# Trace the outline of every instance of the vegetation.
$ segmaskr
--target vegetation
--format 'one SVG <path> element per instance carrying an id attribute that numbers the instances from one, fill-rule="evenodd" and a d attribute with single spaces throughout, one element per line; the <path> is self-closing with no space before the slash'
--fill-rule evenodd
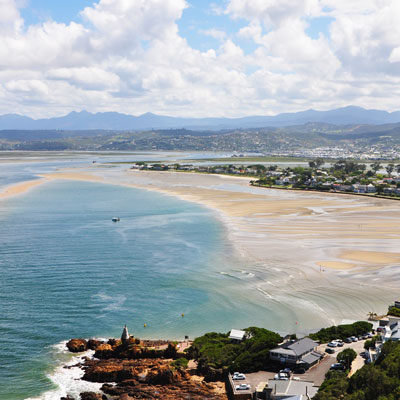
<path id="1" fill-rule="evenodd" d="M 373 364 L 368 364 L 355 373 L 351 378 L 346 378 L 345 373 L 334 371 L 327 374 L 326 379 L 320 388 L 313 400 L 334 400 L 338 399 L 349 400 L 396 400 L 400 399 L 400 343 L 389 341 L 383 345 L 382 351 L 377 361 Z"/>
<path id="2" fill-rule="evenodd" d="M 394 307 L 396 306 L 390 306 L 388 310 L 388 314 L 393 316 L 400 317 L 400 308 Z"/>
<path id="3" fill-rule="evenodd" d="M 189 366 L 188 365 L 189 360 L 186 358 L 182 357 L 175 360 L 171 363 L 171 367 L 172 366 L 178 369 L 185 369 Z"/>
<path id="4" fill-rule="evenodd" d="M 240 343 L 232 343 L 228 337 L 228 334 L 214 333 L 208 333 L 200 337 L 195 339 L 191 347 L 187 353 L 198 362 L 199 369 L 214 368 L 223 368 L 231 371 L 238 370 L 242 372 L 252 372 L 265 369 L 269 362 L 269 349 L 276 347 L 282 340 L 281 335 L 262 328 L 251 327 L 246 329 L 249 337 Z"/>
<path id="5" fill-rule="evenodd" d="M 342 351 L 338 353 L 337 357 L 337 361 L 341 363 L 345 366 L 346 369 L 350 369 L 351 367 L 352 362 L 354 361 L 357 356 L 357 353 L 351 348 L 347 348 Z"/>
<path id="6" fill-rule="evenodd" d="M 319 341 L 323 343 L 328 342 L 332 340 L 339 339 L 343 340 L 351 336 L 358 336 L 371 331 L 373 326 L 371 323 L 364 321 L 359 321 L 352 324 L 348 324 L 328 327 L 329 328 L 324 328 L 317 332 L 309 335 L 310 338 L 314 340 Z"/>

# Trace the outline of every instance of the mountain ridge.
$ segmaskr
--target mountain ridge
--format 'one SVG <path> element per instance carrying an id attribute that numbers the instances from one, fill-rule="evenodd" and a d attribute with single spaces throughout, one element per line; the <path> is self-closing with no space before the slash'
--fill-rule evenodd
<path id="1" fill-rule="evenodd" d="M 319 111 L 311 109 L 292 113 L 283 113 L 272 116 L 263 116 L 259 115 L 236 118 L 216 117 L 194 118 L 173 117 L 164 115 L 160 115 L 149 112 L 136 116 L 113 111 L 92 113 L 85 110 L 71 112 L 63 116 L 50 118 L 34 119 L 27 116 L 16 114 L 6 114 L 0 115 L 0 130 L 94 130 L 98 129 L 107 130 L 118 130 L 125 131 L 132 130 L 175 129 L 183 128 L 187 129 L 208 130 L 249 128 L 282 127 L 298 125 L 315 122 L 339 125 L 365 124 L 376 125 L 395 123 L 400 122 L 400 111 L 389 112 L 382 110 L 374 109 L 370 110 L 355 106 L 348 106 L 325 111 Z"/>

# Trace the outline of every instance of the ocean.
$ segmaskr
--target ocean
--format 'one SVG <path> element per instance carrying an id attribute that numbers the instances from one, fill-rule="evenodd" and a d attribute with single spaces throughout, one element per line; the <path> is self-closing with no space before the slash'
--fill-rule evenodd
<path id="1" fill-rule="evenodd" d="M 125 323 L 134 337 L 177 339 L 191 338 L 209 331 L 227 332 L 232 328 L 243 328 L 264 320 L 268 308 L 247 296 L 246 280 L 249 276 L 243 271 L 243 265 L 226 237 L 225 228 L 213 212 L 206 208 L 162 194 L 119 186 L 85 182 L 53 181 L 36 187 L 25 194 L 0 200 L 0 400 L 17 400 L 31 398 L 54 400 L 67 393 L 77 394 L 80 389 L 75 379 L 79 371 L 62 368 L 65 363 L 77 363 L 65 351 L 65 341 L 74 337 L 119 337 Z M 33 178 L 36 171 L 43 172 L 59 167 L 61 163 L 31 164 L 21 174 L 21 165 L 6 165 L 0 176 L 8 176 L 7 184 Z M 111 222 L 112 217 L 119 217 L 121 222 Z"/>

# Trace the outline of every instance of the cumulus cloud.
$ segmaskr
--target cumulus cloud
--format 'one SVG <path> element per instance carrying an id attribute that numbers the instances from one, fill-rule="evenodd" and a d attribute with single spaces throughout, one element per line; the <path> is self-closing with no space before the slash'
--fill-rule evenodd
<path id="1" fill-rule="evenodd" d="M 17 112 L 39 117 L 63 113 L 73 110 L 105 111 L 110 110 L 138 114 L 149 111 L 182 116 L 237 116 L 253 114 L 269 114 L 311 108 L 324 109 L 351 104 L 375 108 L 377 97 L 382 108 L 396 109 L 399 92 L 396 84 L 400 79 L 400 3 L 396 0 L 268 0 L 233 0 L 210 3 L 210 12 L 224 18 L 227 27 L 234 19 L 237 29 L 235 33 L 216 27 L 197 30 L 198 35 L 210 35 L 221 43 L 218 48 L 201 51 L 190 46 L 178 29 L 178 22 L 185 18 L 184 10 L 190 5 L 184 0 L 98 0 L 81 11 L 81 22 L 61 23 L 52 20 L 27 27 L 20 14 L 21 2 L 14 0 L 0 0 L 0 113 Z M 319 35 L 308 35 L 318 17 L 331 17 L 327 31 Z"/>

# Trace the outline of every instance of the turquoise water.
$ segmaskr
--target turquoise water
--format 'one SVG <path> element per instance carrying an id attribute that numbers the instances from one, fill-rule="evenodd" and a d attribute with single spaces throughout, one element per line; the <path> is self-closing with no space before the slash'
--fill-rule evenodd
<path id="1" fill-rule="evenodd" d="M 228 255 L 233 251 L 225 239 L 223 226 L 208 209 L 164 195 L 117 186 L 82 182 L 56 181 L 39 186 L 22 196 L 7 199 L 0 202 L 0 399 L 11 400 L 37 396 L 53 388 L 55 384 L 48 378 L 61 358 L 53 346 L 72 337 L 107 337 L 120 335 L 123 324 L 127 323 L 131 333 L 138 337 L 183 339 L 185 335 L 194 336 L 211 330 L 227 331 L 233 326 L 248 326 L 250 309 L 257 312 L 257 306 L 240 298 L 236 279 L 221 273 L 235 268 L 236 260 Z M 115 216 L 122 218 L 118 224 L 110 220 Z"/>

